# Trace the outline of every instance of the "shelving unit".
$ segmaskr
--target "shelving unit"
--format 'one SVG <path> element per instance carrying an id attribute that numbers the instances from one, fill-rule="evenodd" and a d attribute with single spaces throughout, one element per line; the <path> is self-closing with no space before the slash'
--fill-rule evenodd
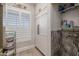
<path id="1" fill-rule="evenodd" d="M 65 13 L 67 11 L 72 10 L 79 7 L 78 3 L 77 5 L 75 5 L 71 7 L 65 9 L 59 12 L 61 13 Z"/>
<path id="2" fill-rule="evenodd" d="M 61 49 L 62 49 L 62 55 L 64 55 L 64 56 L 78 56 L 79 55 L 79 46 L 78 46 L 79 45 L 79 26 L 76 29 L 74 24 L 75 24 L 74 20 L 77 21 L 78 19 L 76 19 L 78 17 L 77 15 L 79 14 L 78 12 L 79 10 L 78 9 L 79 9 L 79 4 L 74 4 L 75 5 L 67 8 L 64 7 L 64 10 L 61 11 L 59 11 L 60 15 L 62 15 L 61 19 L 62 18 L 62 21 L 64 20 L 67 20 L 67 23 L 66 22 L 64 23 L 63 21 L 61 27 L 62 30 L 61 30 L 62 35 L 61 35 L 62 41 L 61 43 L 63 46 L 61 46 Z M 70 21 L 73 21 L 73 25 L 70 24 Z M 65 24 L 67 27 L 63 26 Z M 69 27 L 67 25 L 70 25 Z M 72 26 L 71 28 L 70 26 Z M 67 48 L 68 46 L 69 48 Z M 73 15 L 74 14 L 74 15 Z M 66 24 L 65 23 L 66 23 Z"/>
<path id="3" fill-rule="evenodd" d="M 5 35 L 6 33 L 5 37 L 6 41 L 6 48 L 5 48 L 7 51 L 6 55 L 9 56 L 11 56 L 12 54 L 12 56 L 15 55 L 16 55 L 16 40 L 15 42 L 16 38 L 16 33 L 14 32 L 6 32 Z M 12 34 L 12 35 L 11 36 L 11 34 Z"/>

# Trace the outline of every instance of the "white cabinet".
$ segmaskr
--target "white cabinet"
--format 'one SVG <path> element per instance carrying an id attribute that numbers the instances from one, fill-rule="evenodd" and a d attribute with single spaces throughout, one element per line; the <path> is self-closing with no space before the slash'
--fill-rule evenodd
<path id="1" fill-rule="evenodd" d="M 36 36 L 38 36 L 37 39 L 38 42 L 37 46 L 39 47 L 41 51 L 45 53 L 45 55 L 49 55 L 50 53 L 46 51 L 51 51 L 48 49 L 50 49 L 49 45 L 50 41 L 49 35 L 50 37 L 49 30 L 49 25 L 48 21 L 49 23 L 48 17 L 49 19 L 48 14 L 46 11 L 42 16 L 38 17 L 37 22 L 39 23 L 36 25 L 39 25 L 39 35 Z"/>
<path id="2" fill-rule="evenodd" d="M 38 4 L 36 5 L 36 26 L 37 26 L 37 36 L 36 36 L 37 38 L 36 38 L 36 46 L 45 55 L 49 56 L 52 55 L 51 49 L 52 49 L 52 44 L 51 43 L 52 43 L 51 34 L 52 31 L 56 31 L 59 30 L 60 27 L 60 22 L 59 22 L 60 20 L 58 12 L 57 11 L 56 5 L 53 4 Z M 38 28 L 38 27 L 40 27 Z M 38 25 L 39 25 L 39 26 Z M 38 33 L 39 32 L 39 33 Z"/>
<path id="3" fill-rule="evenodd" d="M 40 3 L 36 4 L 35 8 L 36 6 L 35 10 L 36 8 L 35 12 L 36 10 L 35 14 L 36 12 L 36 16 L 40 13 L 44 11 L 46 8 L 47 10 L 47 8 L 49 4 L 45 3 Z"/>
<path id="4" fill-rule="evenodd" d="M 50 22 L 49 18 L 50 20 L 49 16 L 50 18 L 49 12 L 49 8 L 47 9 L 48 6 L 43 5 L 45 6 L 37 8 L 37 11 L 39 11 L 38 15 L 36 12 L 36 24 L 38 29 L 38 25 L 39 25 L 39 34 L 37 33 L 36 43 L 36 47 L 42 52 L 43 52 L 44 55 L 51 55 L 50 51 L 51 53 L 50 49 L 50 45 L 51 47 L 50 42 Z M 37 4 L 40 6 L 42 6 L 42 4 Z M 41 9 L 41 11 L 38 10 Z M 45 9 L 43 9 L 44 7 Z M 46 7 L 47 8 L 45 8 L 45 7 Z M 38 31 L 38 30 L 37 30 L 37 31 Z"/>

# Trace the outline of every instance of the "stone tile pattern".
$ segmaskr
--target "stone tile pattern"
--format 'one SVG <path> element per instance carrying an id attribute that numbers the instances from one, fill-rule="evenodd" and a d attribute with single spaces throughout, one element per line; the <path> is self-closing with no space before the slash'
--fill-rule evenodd
<path id="1" fill-rule="evenodd" d="M 79 32 L 73 31 L 52 31 L 51 34 L 51 55 L 54 56 L 75 56 L 79 55 L 78 51 L 79 53 Z"/>
<path id="2" fill-rule="evenodd" d="M 79 45 L 78 47 L 79 44 L 79 32 L 73 31 L 62 31 L 62 55 L 69 56 L 77 56 L 78 54 Z"/>
<path id="3" fill-rule="evenodd" d="M 61 31 L 52 31 L 51 34 L 51 55 L 54 56 L 61 55 L 60 47 L 61 45 Z"/>

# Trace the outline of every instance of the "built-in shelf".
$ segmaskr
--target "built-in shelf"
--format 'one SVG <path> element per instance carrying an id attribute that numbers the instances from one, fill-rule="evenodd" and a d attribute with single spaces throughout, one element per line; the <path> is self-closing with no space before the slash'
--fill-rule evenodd
<path id="1" fill-rule="evenodd" d="M 5 55 L 14 55 L 12 54 L 16 53 L 16 45 L 15 44 L 16 36 L 15 32 L 11 32 L 9 31 L 5 33 L 6 45 L 5 49 L 7 50 L 7 54 Z"/>
<path id="2" fill-rule="evenodd" d="M 12 51 L 8 51 L 7 56 L 14 55 L 12 54 L 16 51 L 14 50 L 10 50 Z"/>
<path id="3" fill-rule="evenodd" d="M 78 7 L 79 7 L 79 5 L 76 5 L 65 9 L 59 12 L 61 13 L 65 13 L 67 11 L 72 10 Z"/>

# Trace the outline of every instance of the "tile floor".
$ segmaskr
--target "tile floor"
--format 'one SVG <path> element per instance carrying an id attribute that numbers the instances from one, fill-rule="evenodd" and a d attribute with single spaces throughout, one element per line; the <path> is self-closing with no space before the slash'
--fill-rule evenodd
<path id="1" fill-rule="evenodd" d="M 35 48 L 30 49 L 25 51 L 23 51 L 17 54 L 17 56 L 44 56 Z"/>

